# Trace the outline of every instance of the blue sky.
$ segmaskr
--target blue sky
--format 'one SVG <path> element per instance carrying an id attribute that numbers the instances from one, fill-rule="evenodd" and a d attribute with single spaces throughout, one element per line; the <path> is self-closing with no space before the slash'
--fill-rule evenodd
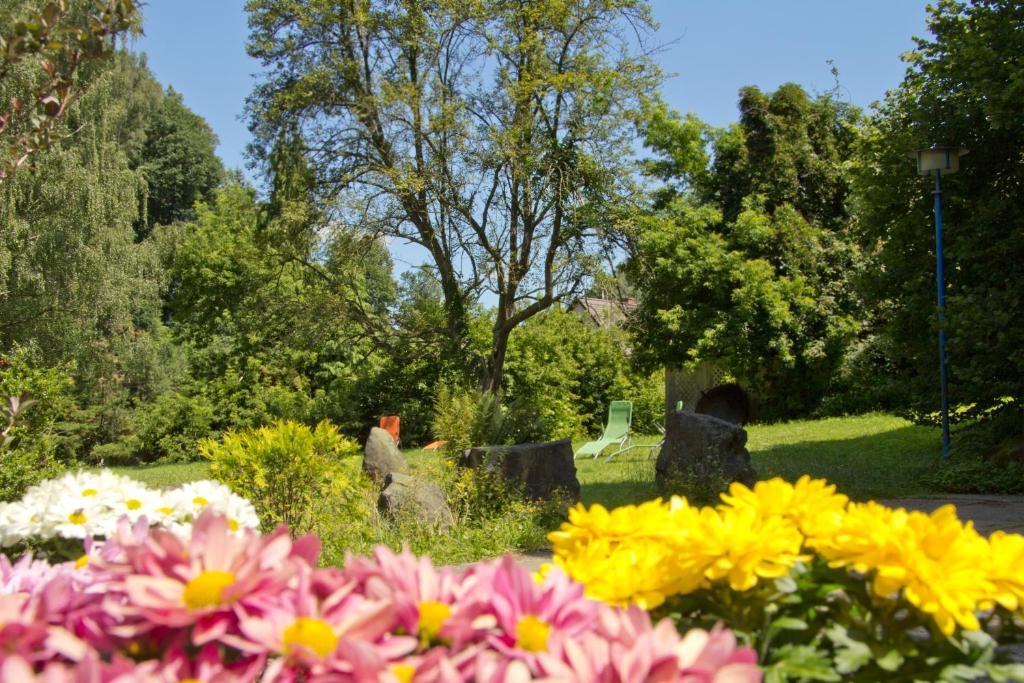
<path id="1" fill-rule="evenodd" d="M 737 92 L 743 85 L 754 84 L 768 91 L 789 80 L 800 84 L 813 93 L 833 88 L 828 59 L 840 70 L 841 97 L 865 108 L 901 81 L 905 67 L 899 56 L 913 47 L 912 37 L 926 35 L 925 0 L 656 0 L 651 5 L 661 27 L 655 40 L 668 47 L 657 57 L 664 70 L 674 75 L 663 85 L 663 95 L 670 105 L 683 112 L 693 112 L 712 125 L 725 125 L 735 120 Z M 144 35 L 135 47 L 147 53 L 150 67 L 160 81 L 182 93 L 186 104 L 209 122 L 220 139 L 219 153 L 229 167 L 243 168 L 248 131 L 240 116 L 260 65 L 245 54 L 247 30 L 244 0 L 150 0 L 145 8 Z M 395 256 L 401 261 L 417 260 L 414 255 L 399 249 Z"/>
<path id="2" fill-rule="evenodd" d="M 926 34 L 925 0 L 653 0 L 654 15 L 661 24 L 656 41 L 669 46 L 657 57 L 665 71 L 676 74 L 662 88 L 667 102 L 683 112 L 691 111 L 715 126 L 735 121 L 737 92 L 742 85 L 754 84 L 768 90 L 790 80 L 814 92 L 830 89 L 834 83 L 826 60 L 833 60 L 839 70 L 843 96 L 854 103 L 866 107 L 900 82 L 904 69 L 899 55 L 913 47 L 912 36 Z M 135 47 L 147 53 L 150 66 L 160 80 L 182 93 L 187 104 L 210 123 L 220 138 L 219 153 L 230 167 L 242 167 L 249 132 L 239 118 L 259 64 L 244 53 L 247 30 L 244 0 L 149 0 L 145 10 L 145 35 Z"/>

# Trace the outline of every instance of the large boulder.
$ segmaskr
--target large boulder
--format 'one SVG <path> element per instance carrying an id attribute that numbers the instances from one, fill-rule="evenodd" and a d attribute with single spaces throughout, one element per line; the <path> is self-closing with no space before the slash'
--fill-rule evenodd
<path id="1" fill-rule="evenodd" d="M 429 525 L 445 529 L 450 528 L 455 522 L 453 514 L 447 504 L 443 490 L 437 483 L 422 480 L 399 472 L 391 472 L 385 480 L 385 485 L 378 499 L 378 507 L 383 513 L 393 517 L 398 516 L 411 516 Z"/>
<path id="2" fill-rule="evenodd" d="M 500 472 L 503 478 L 514 486 L 521 487 L 526 497 L 533 500 L 551 500 L 558 494 L 570 497 L 574 502 L 579 500 L 580 484 L 577 478 L 571 441 L 567 439 L 558 441 L 539 443 L 530 443 L 508 446 L 486 446 L 467 449 L 460 458 L 460 465 L 467 467 L 481 467 Z"/>
<path id="3" fill-rule="evenodd" d="M 362 466 L 363 471 L 378 485 L 384 484 L 389 474 L 394 473 L 407 473 L 408 465 L 398 449 L 392 436 L 385 430 L 375 427 L 371 429 L 365 445 Z"/>
<path id="4" fill-rule="evenodd" d="M 676 411 L 667 414 L 665 440 L 656 462 L 656 483 L 659 489 L 668 492 L 685 492 L 694 495 L 713 495 L 735 481 L 750 485 L 757 481 L 746 446 L 747 434 L 743 428 L 712 416 L 684 411 Z"/>

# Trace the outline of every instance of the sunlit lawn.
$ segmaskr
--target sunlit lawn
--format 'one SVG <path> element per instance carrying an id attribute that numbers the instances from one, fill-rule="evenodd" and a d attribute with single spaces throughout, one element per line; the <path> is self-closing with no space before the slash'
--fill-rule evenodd
<path id="1" fill-rule="evenodd" d="M 748 446 L 759 478 L 778 476 L 793 480 L 806 473 L 836 482 L 842 491 L 857 499 L 928 495 L 936 492 L 928 488 L 927 475 L 939 465 L 937 433 L 934 429 L 918 426 L 893 416 L 873 414 L 862 416 L 750 426 Z M 640 447 L 619 455 L 611 460 L 584 458 L 576 462 L 584 504 L 599 503 L 609 506 L 641 502 L 657 495 L 654 485 L 654 461 L 652 449 Z M 201 478 L 208 475 L 207 463 L 192 463 L 114 469 L 158 488 Z M 405 453 L 413 461 L 437 458 L 437 454 L 411 450 Z M 637 445 L 655 444 L 659 436 L 636 436 L 633 443 Z"/>
<path id="2" fill-rule="evenodd" d="M 209 471 L 208 462 L 181 463 L 132 467 L 114 467 L 110 469 L 116 473 L 134 478 L 154 488 L 173 486 L 182 483 L 207 478 Z"/>
<path id="3" fill-rule="evenodd" d="M 748 426 L 748 447 L 759 478 L 782 477 L 792 481 L 805 474 L 825 478 L 837 484 L 840 490 L 856 499 L 930 495 L 937 492 L 928 487 L 927 477 L 939 464 L 939 436 L 935 429 L 915 425 L 898 417 L 880 414 L 862 416 L 798 421 L 767 425 Z M 582 502 L 615 505 L 641 502 L 655 496 L 654 477 L 654 461 L 648 448 L 637 448 L 617 456 L 609 462 L 587 458 L 577 461 L 578 475 L 582 485 Z M 639 437 L 633 443 L 655 443 L 658 437 Z"/>

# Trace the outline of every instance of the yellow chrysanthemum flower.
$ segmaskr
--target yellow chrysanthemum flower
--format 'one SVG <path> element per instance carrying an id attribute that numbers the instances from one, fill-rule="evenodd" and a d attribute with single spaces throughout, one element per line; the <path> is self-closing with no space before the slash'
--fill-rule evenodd
<path id="1" fill-rule="evenodd" d="M 844 495 L 836 493 L 836 487 L 823 479 L 813 479 L 805 474 L 794 485 L 780 478 L 757 482 L 752 490 L 740 483 L 732 483 L 728 493 L 721 496 L 725 504 L 720 507 L 751 508 L 766 517 L 781 516 L 794 522 L 805 536 L 814 536 L 827 533 L 839 525 L 849 499 Z"/>
<path id="2" fill-rule="evenodd" d="M 1024 605 L 1024 536 L 997 531 L 989 537 L 990 553 L 989 576 L 993 587 L 992 600 L 1010 610 L 1016 610 Z"/>
<path id="3" fill-rule="evenodd" d="M 732 590 L 743 591 L 753 588 L 761 578 L 777 578 L 788 574 L 796 562 L 807 559 L 801 552 L 803 538 L 792 520 L 776 515 L 764 515 L 752 507 L 724 508 L 720 510 L 706 508 L 701 511 L 701 535 L 697 554 L 704 556 L 698 560 L 706 562 L 705 576 L 712 581 L 727 580 Z"/>
<path id="4" fill-rule="evenodd" d="M 890 597 L 901 590 L 910 603 L 933 618 L 943 633 L 952 634 L 958 625 L 970 630 L 981 628 L 975 611 L 995 593 L 988 575 L 990 548 L 988 542 L 978 534 L 970 523 L 965 524 L 958 519 L 953 505 L 943 506 L 931 514 L 894 510 L 873 502 L 864 504 L 851 504 L 838 529 L 827 538 L 816 539 L 814 543 L 819 553 L 834 567 L 849 567 L 864 573 L 873 573 L 873 590 L 879 597 Z"/>
<path id="5" fill-rule="evenodd" d="M 700 532 L 698 511 L 681 498 L 675 497 L 668 503 L 658 500 L 635 506 L 624 506 L 610 511 L 597 504 L 588 509 L 580 505 L 570 510 L 569 519 L 559 530 L 550 534 L 554 562 L 568 574 L 585 585 L 588 596 L 616 605 L 637 604 L 648 609 L 658 606 L 669 596 L 694 591 L 703 581 L 704 567 L 693 565 L 687 543 L 691 535 Z"/>

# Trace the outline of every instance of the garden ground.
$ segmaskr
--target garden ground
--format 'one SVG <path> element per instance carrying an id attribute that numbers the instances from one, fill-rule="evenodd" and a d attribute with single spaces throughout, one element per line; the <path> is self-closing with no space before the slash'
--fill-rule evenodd
<path id="1" fill-rule="evenodd" d="M 1017 530 L 1024 528 L 1024 498 L 1008 496 L 948 496 L 934 485 L 934 474 L 941 465 L 938 430 L 919 426 L 897 417 L 881 414 L 750 426 L 748 447 L 760 478 L 779 476 L 792 481 L 805 474 L 827 479 L 855 500 L 879 499 L 891 505 L 930 510 L 946 502 L 955 502 L 965 518 L 975 520 L 982 532 L 996 529 Z M 608 507 L 638 503 L 655 497 L 653 444 L 658 442 L 659 436 L 639 436 L 634 439 L 635 448 L 610 460 L 585 458 L 577 461 L 583 504 L 599 503 Z M 464 539 L 452 539 L 437 551 L 443 562 L 464 562 L 508 550 L 528 553 L 543 549 L 543 530 L 525 534 L 516 528 L 503 535 L 500 530 L 484 528 Z M 166 486 L 209 476 L 206 462 L 114 469 L 153 486 Z M 441 456 L 416 450 L 404 452 L 412 463 L 427 467 Z M 402 539 L 388 538 L 381 540 L 400 543 Z M 431 541 L 420 538 L 414 545 Z"/>
<path id="2" fill-rule="evenodd" d="M 867 415 L 748 426 L 748 447 L 760 478 L 779 476 L 793 480 L 804 474 L 828 479 L 854 499 L 917 497 L 942 495 L 930 482 L 930 475 L 940 463 L 938 434 L 934 429 L 916 425 L 897 417 L 883 414 Z M 587 504 L 600 503 L 608 507 L 641 502 L 655 496 L 652 448 L 642 447 L 657 443 L 659 436 L 637 436 L 633 442 L 637 447 L 606 462 L 605 458 L 577 460 L 578 475 L 582 486 L 582 501 Z M 153 486 L 167 486 L 207 476 L 207 464 L 191 463 L 113 469 Z M 404 454 L 412 460 L 437 457 L 414 449 Z"/>

